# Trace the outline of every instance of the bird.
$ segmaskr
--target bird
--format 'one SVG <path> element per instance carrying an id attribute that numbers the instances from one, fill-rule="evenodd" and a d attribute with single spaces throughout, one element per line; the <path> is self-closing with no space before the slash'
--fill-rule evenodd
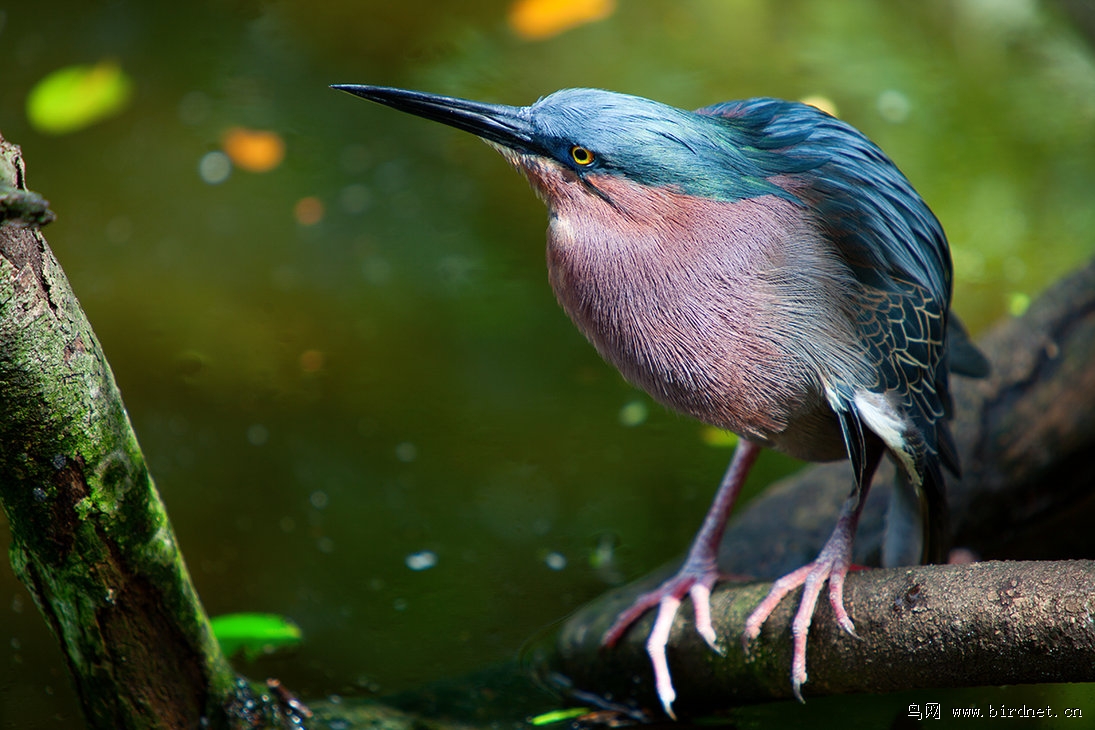
<path id="1" fill-rule="evenodd" d="M 724 102 L 690 111 L 638 96 L 591 88 L 562 89 L 525 106 L 509 106 L 386 86 L 339 84 L 332 88 L 477 135 L 522 173 L 549 209 L 546 259 L 550 284 L 561 307 L 605 360 L 655 400 L 673 410 L 740 436 L 734 455 L 679 571 L 619 615 L 601 642 L 613 646 L 646 611 L 658 608 L 646 646 L 660 704 L 671 719 L 677 697 L 666 655 L 670 627 L 685 596 L 691 598 L 697 631 L 712 648 L 721 652 L 710 614 L 710 593 L 719 577 L 716 552 L 734 503 L 761 449 L 770 448 L 810 462 L 850 459 L 853 479 L 831 535 L 814 561 L 777 580 L 747 620 L 742 640 L 746 651 L 775 607 L 794 589 L 804 588 L 793 622 L 792 693 L 802 702 L 809 626 L 824 584 L 837 622 L 851 637 L 857 634 L 842 600 L 857 524 L 877 466 L 885 455 L 895 464 L 897 476 L 882 553 L 883 565 L 942 561 L 947 549 L 946 471 L 960 473 L 955 443 L 948 424 L 952 412 L 949 374 L 984 375 L 988 366 L 951 310 L 953 270 L 948 241 L 939 221 L 892 159 L 855 127 L 809 104 L 766 97 Z"/>

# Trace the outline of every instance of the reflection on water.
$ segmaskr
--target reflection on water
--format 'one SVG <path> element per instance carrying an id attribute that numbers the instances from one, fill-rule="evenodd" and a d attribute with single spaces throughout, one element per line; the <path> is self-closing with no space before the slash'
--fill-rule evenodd
<path id="1" fill-rule="evenodd" d="M 933 206 L 954 242 L 957 308 L 974 331 L 1024 306 L 1043 286 L 1090 255 L 1095 181 L 1095 63 L 1081 39 L 1034 4 L 833 2 L 620 4 L 610 16 L 534 42 L 513 34 L 498 3 L 412 3 L 217 3 L 171 7 L 123 1 L 105 6 L 54 2 L 46 25 L 40 8 L 9 8 L 2 30 L 6 59 L 0 94 L 0 132 L 23 146 L 32 186 L 49 197 L 60 218 L 46 232 L 102 340 L 202 596 L 211 612 L 262 611 L 291 616 L 305 632 L 303 649 L 240 668 L 255 678 L 273 674 L 304 697 L 395 691 L 513 657 L 526 638 L 619 580 L 651 569 L 685 549 L 729 456 L 729 441 L 653 404 L 603 365 L 555 306 L 542 264 L 545 210 L 494 152 L 463 134 L 365 105 L 326 89 L 331 82 L 378 82 L 510 103 L 526 103 L 561 86 L 604 86 L 691 107 L 744 96 L 822 97 L 889 151 Z M 5 569 L 0 580 L 8 660 L 0 662 L 0 717 L 11 726 L 73 727 L 75 710 L 61 658 L 22 588 Z M 124 111 L 78 132 L 49 137 L 30 128 L 22 112 L 28 90 L 57 67 L 106 60 L 124 70 L 134 85 Z M 758 486 L 795 465 L 769 453 L 753 483 Z"/>

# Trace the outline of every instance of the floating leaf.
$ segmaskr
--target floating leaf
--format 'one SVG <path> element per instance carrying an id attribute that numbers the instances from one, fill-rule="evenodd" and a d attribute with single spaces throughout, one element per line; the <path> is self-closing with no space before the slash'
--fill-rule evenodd
<path id="1" fill-rule="evenodd" d="M 556 35 L 577 26 L 607 18 L 614 12 L 616 5 L 615 0 L 516 0 L 510 8 L 508 16 L 509 25 L 517 35 L 530 40 L 542 40 Z"/>
<path id="2" fill-rule="evenodd" d="M 281 136 L 272 131 L 247 129 L 242 127 L 232 127 L 222 135 L 222 148 L 225 153 L 237 167 L 252 172 L 267 172 L 279 166 L 285 157 L 285 143 Z"/>
<path id="3" fill-rule="evenodd" d="M 225 656 L 231 656 L 242 650 L 246 659 L 250 661 L 264 654 L 269 654 L 278 650 L 298 645 L 302 640 L 302 633 L 298 625 L 286 618 L 275 614 L 253 613 L 238 613 L 219 616 L 211 620 L 213 631 Z"/>
<path id="4" fill-rule="evenodd" d="M 590 709 L 585 707 L 577 707 L 550 711 L 528 719 L 529 724 L 538 727 L 562 722 L 579 717 L 590 712 Z"/>
<path id="5" fill-rule="evenodd" d="M 47 75 L 32 88 L 27 98 L 26 111 L 29 122 L 38 131 L 50 134 L 64 134 L 76 131 L 120 113 L 129 102 L 132 92 L 132 82 L 115 61 L 103 61 L 95 65 L 80 65 L 64 67 Z"/>

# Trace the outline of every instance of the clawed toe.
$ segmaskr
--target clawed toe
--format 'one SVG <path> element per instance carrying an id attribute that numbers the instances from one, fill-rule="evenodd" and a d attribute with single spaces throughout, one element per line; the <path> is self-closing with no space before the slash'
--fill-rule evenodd
<path id="1" fill-rule="evenodd" d="M 714 651 L 722 654 L 711 619 L 710 600 L 711 589 L 720 577 L 717 564 L 718 549 L 729 512 L 760 449 L 759 445 L 743 440 L 739 445 L 701 528 L 698 532 L 683 566 L 677 574 L 654 590 L 639 597 L 632 606 L 620 614 L 602 639 L 602 646 L 613 646 L 640 616 L 655 605 L 659 607 L 654 626 L 645 646 L 653 666 L 656 691 L 667 716 L 676 719 L 672 706 L 676 696 L 668 665 L 666 649 L 673 620 L 685 595 L 692 598 L 696 630 Z"/>
<path id="2" fill-rule="evenodd" d="M 672 682 L 666 651 L 672 625 L 684 596 L 688 595 L 692 598 L 696 630 L 710 647 L 721 655 L 711 618 L 710 601 L 710 592 L 717 576 L 714 570 L 694 571 L 687 566 L 680 573 L 654 590 L 639 597 L 631 607 L 619 615 L 602 640 L 602 645 L 611 646 L 625 633 L 628 627 L 650 608 L 657 605 L 658 611 L 654 624 L 646 643 L 646 650 L 652 664 L 657 694 L 667 716 L 676 719 L 672 706 L 676 698 L 676 692 Z"/>
<path id="3" fill-rule="evenodd" d="M 825 583 L 829 582 L 829 598 L 838 624 L 853 637 L 859 638 L 855 632 L 854 625 L 843 606 L 843 590 L 844 578 L 847 572 L 847 563 L 843 555 L 831 557 L 823 550 L 817 561 L 795 571 L 776 581 L 765 598 L 747 619 L 743 637 L 743 647 L 748 652 L 750 643 L 759 635 L 761 627 L 785 596 L 799 586 L 803 588 L 802 596 L 792 622 L 792 636 L 793 640 L 791 677 L 793 694 L 800 702 L 804 701 L 801 688 L 807 682 L 808 676 L 806 669 L 806 648 L 809 631 L 818 598 Z"/>

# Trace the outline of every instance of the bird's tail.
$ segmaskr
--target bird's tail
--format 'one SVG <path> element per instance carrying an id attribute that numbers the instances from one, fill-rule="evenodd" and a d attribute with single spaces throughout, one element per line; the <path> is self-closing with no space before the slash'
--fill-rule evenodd
<path id="1" fill-rule="evenodd" d="M 944 475 L 938 459 L 924 458 L 921 487 L 917 488 L 899 464 L 896 470 L 897 477 L 887 511 L 885 536 L 882 551 L 882 565 L 887 567 L 912 564 L 945 562 L 949 546 L 949 516 Z"/>
<path id="2" fill-rule="evenodd" d="M 989 374 L 991 367 L 987 358 L 972 342 L 966 329 L 958 317 L 951 313 L 948 320 L 947 329 L 947 351 L 949 370 L 955 374 L 972 378 L 983 378 Z"/>

